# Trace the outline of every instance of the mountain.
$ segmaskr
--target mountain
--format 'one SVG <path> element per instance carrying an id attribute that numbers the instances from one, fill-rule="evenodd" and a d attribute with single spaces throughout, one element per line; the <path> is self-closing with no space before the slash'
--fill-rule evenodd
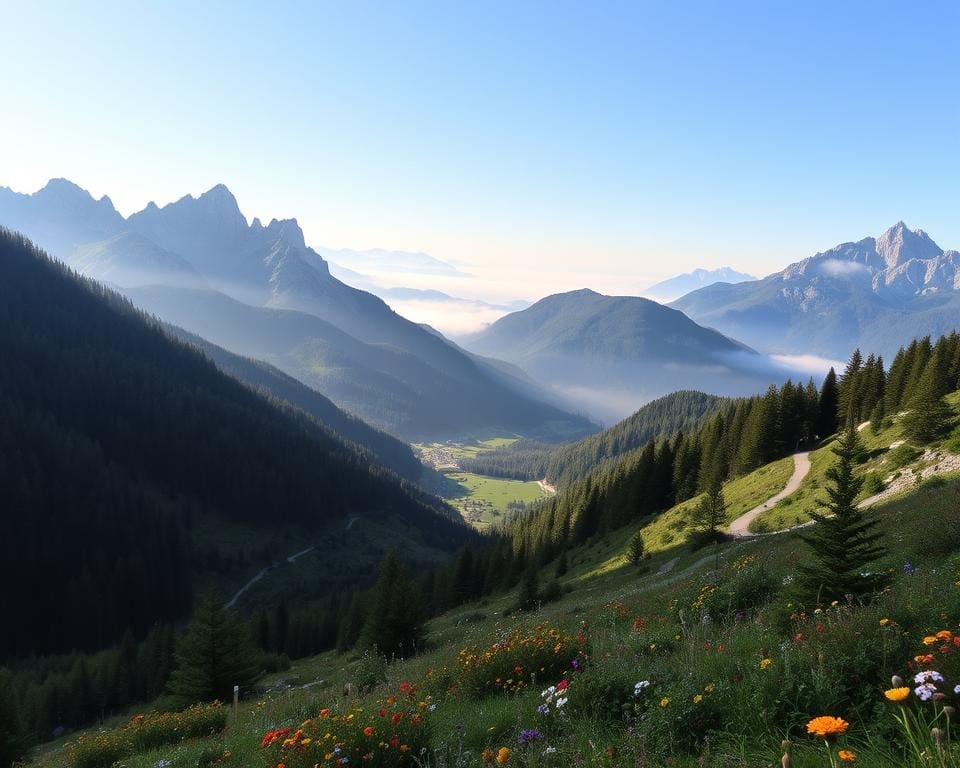
<path id="1" fill-rule="evenodd" d="M 208 340 L 244 355 L 281 357 L 310 338 L 336 338 L 336 342 L 297 350 L 298 363 L 278 367 L 299 378 L 309 369 L 308 383 L 351 412 L 407 439 L 448 437 L 493 424 L 505 430 L 555 439 L 591 431 L 590 422 L 529 398 L 529 393 L 516 391 L 444 339 L 397 314 L 381 298 L 349 286 L 332 276 L 324 259 L 307 245 L 296 219 L 247 222 L 230 190 L 219 184 L 196 198 L 189 195 L 162 207 L 151 203 L 124 221 L 106 197 L 98 201 L 69 181 L 53 181 L 32 196 L 0 189 L 0 224 L 17 229 L 75 269 L 132 293 L 146 286 L 167 288 L 160 303 L 149 308 L 165 319 L 205 338 L 207 324 L 223 329 L 224 323 L 211 316 L 215 308 L 253 318 L 248 309 L 295 310 L 325 322 L 319 336 L 277 340 L 278 352 L 247 343 L 238 328 Z M 197 299 L 201 290 L 210 303 L 196 312 L 175 302 Z M 270 334 L 279 327 L 300 328 L 299 322 L 273 324 Z M 352 394 L 349 399 L 337 399 L 349 381 Z M 194 316 L 196 324 L 184 323 L 184 315 Z M 327 382 L 344 384 L 324 389 Z"/>
<path id="2" fill-rule="evenodd" d="M 600 466 L 644 446 L 651 440 L 668 437 L 697 430 L 713 415 L 730 404 L 731 400 L 695 391 L 678 391 L 646 404 L 635 413 L 606 430 L 571 443 L 549 446 L 526 441 L 519 441 L 508 446 L 462 459 L 458 462 L 461 469 L 474 473 L 526 480 L 545 479 L 555 486 L 564 487 L 585 477 Z"/>
<path id="3" fill-rule="evenodd" d="M 328 261 L 355 272 L 364 273 L 388 273 L 429 275 L 447 277 L 465 277 L 469 276 L 453 264 L 437 259 L 423 252 L 392 251 L 381 249 L 373 249 L 361 251 L 346 249 L 336 250 L 318 247 L 317 252 Z"/>
<path id="4" fill-rule="evenodd" d="M 757 348 L 774 353 L 819 355 L 844 359 L 855 347 L 889 356 L 913 338 L 947 333 L 960 325 L 960 252 L 941 249 L 923 230 L 911 230 L 900 221 L 881 235 L 839 245 L 794 264 L 761 280 L 734 285 L 717 284 L 697 290 L 671 303 L 696 321 L 732 335 Z"/>
<path id="5" fill-rule="evenodd" d="M 315 592 L 348 588 L 368 580 L 387 543 L 435 560 L 472 537 L 468 529 L 450 518 L 450 509 L 386 472 L 301 411 L 280 408 L 227 375 L 194 348 L 176 340 L 122 298 L 91 281 L 82 280 L 11 232 L 0 231 L 0 376 L 0 518 L 5 534 L 0 545 L 0 584 L 21 586 L 0 591 L 0 612 L 17 618 L 0 639 L 0 657 L 99 648 L 118 641 L 127 627 L 140 637 L 153 623 L 178 621 L 189 611 L 196 588 L 207 583 L 234 589 L 254 572 L 282 556 L 316 545 L 311 584 Z M 62 595 L 62 608 L 52 612 L 47 597 Z"/>
<path id="6" fill-rule="evenodd" d="M 472 351 L 515 363 L 539 380 L 550 383 L 568 395 L 578 397 L 593 414 L 617 421 L 651 399 L 679 389 L 696 389 L 722 395 L 753 393 L 788 375 L 753 350 L 711 329 L 699 326 L 682 313 L 641 297 L 605 296 L 586 289 L 547 297 L 525 310 L 505 316 L 484 331 L 463 339 L 464 346 Z"/>
<path id="7" fill-rule="evenodd" d="M 589 423 L 522 393 L 520 384 L 510 385 L 505 377 L 451 347 L 475 373 L 472 379 L 461 380 L 411 354 L 390 345 L 364 343 L 314 315 L 304 312 L 248 305 L 217 291 L 159 286 L 128 288 L 125 293 L 139 306 L 218 345 L 256 359 L 263 360 L 328 397 L 349 412 L 360 415 L 367 422 L 411 441 L 437 435 L 456 435 L 468 430 L 492 429 L 515 430 L 549 439 L 568 430 L 573 434 L 589 432 Z M 435 337 L 440 344 L 451 346 L 441 337 Z"/>
<path id="8" fill-rule="evenodd" d="M 414 482 L 420 481 L 423 466 L 409 444 L 372 427 L 364 421 L 345 412 L 320 393 L 265 362 L 232 353 L 176 326 L 164 324 L 165 333 L 196 347 L 225 373 L 241 381 L 265 396 L 301 409 L 341 439 L 351 442 L 360 450 L 366 451 L 380 465 L 395 472 L 404 479 Z"/>
<path id="9" fill-rule="evenodd" d="M 737 283 L 756 280 L 754 276 L 737 271 L 729 267 L 722 267 L 712 270 L 697 268 L 691 272 L 682 274 L 651 285 L 642 291 L 644 295 L 658 301 L 670 301 L 680 297 L 692 291 L 718 282 L 729 283 Z"/>

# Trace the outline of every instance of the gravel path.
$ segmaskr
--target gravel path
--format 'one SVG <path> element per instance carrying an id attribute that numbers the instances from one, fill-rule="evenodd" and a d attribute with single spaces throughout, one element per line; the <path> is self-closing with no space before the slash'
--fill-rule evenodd
<path id="1" fill-rule="evenodd" d="M 809 452 L 801 452 L 794 455 L 794 471 L 783 490 L 768 499 L 756 507 L 735 519 L 730 526 L 730 532 L 734 538 L 740 539 L 752 536 L 749 530 L 750 524 L 765 511 L 771 508 L 780 501 L 797 491 L 801 483 L 810 470 Z"/>

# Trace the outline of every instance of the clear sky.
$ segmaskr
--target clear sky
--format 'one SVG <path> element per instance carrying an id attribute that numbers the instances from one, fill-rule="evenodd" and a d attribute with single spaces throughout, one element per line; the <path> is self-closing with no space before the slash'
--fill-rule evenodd
<path id="1" fill-rule="evenodd" d="M 943 247 L 960 247 L 960 4 L 857 2 L 629 2 L 350 2 L 332 3 L 0 2 L 0 185 L 33 192 L 51 177 L 68 177 L 98 196 L 107 193 L 124 214 L 226 182 L 249 217 L 298 217 L 312 245 L 423 250 L 441 259 L 465 263 L 480 279 L 462 291 L 536 297 L 553 290 L 586 286 L 630 294 L 651 281 L 699 266 L 729 265 L 761 275 L 838 242 L 878 233 L 899 219 L 928 231 Z"/>

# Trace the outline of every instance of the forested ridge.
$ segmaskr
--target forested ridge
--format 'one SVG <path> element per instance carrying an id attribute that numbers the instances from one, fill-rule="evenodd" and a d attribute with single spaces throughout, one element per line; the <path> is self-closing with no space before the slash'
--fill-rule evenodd
<path id="1" fill-rule="evenodd" d="M 286 525 L 317 532 L 355 514 L 382 521 L 396 515 L 419 529 L 424 544 L 451 550 L 471 537 L 470 531 L 439 512 L 439 503 L 377 467 L 302 412 L 272 404 L 223 373 L 193 347 L 168 338 L 159 325 L 103 286 L 79 278 L 9 231 L 0 231 L 0 458 L 0 493 L 5 534 L 0 545 L 0 578 L 7 587 L 0 594 L 0 613 L 14 619 L 0 638 L 0 659 L 70 650 L 96 650 L 118 642 L 128 628 L 139 638 L 155 623 L 179 620 L 191 607 L 195 582 L 211 567 L 208 547 L 193 539 L 197 521 L 244 526 L 266 538 Z M 333 586 L 348 574 L 331 574 Z"/>
<path id="2" fill-rule="evenodd" d="M 627 418 L 606 430 L 572 443 L 556 446 L 528 441 L 520 441 L 504 448 L 480 453 L 476 457 L 460 460 L 460 467 L 467 471 L 515 479 L 529 480 L 544 479 L 560 487 L 582 478 L 606 462 L 612 461 L 656 438 L 670 437 L 699 428 L 707 417 L 729 403 L 729 399 L 695 391 L 678 391 L 652 401 Z"/>

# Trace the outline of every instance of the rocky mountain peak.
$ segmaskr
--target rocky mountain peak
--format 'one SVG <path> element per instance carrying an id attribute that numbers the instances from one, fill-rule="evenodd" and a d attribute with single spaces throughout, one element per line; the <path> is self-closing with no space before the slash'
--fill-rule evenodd
<path id="1" fill-rule="evenodd" d="M 876 250 L 883 259 L 888 269 L 897 266 L 913 259 L 924 260 L 937 258 L 943 254 L 942 249 L 922 230 L 910 230 L 903 221 L 899 221 L 876 239 Z"/>

